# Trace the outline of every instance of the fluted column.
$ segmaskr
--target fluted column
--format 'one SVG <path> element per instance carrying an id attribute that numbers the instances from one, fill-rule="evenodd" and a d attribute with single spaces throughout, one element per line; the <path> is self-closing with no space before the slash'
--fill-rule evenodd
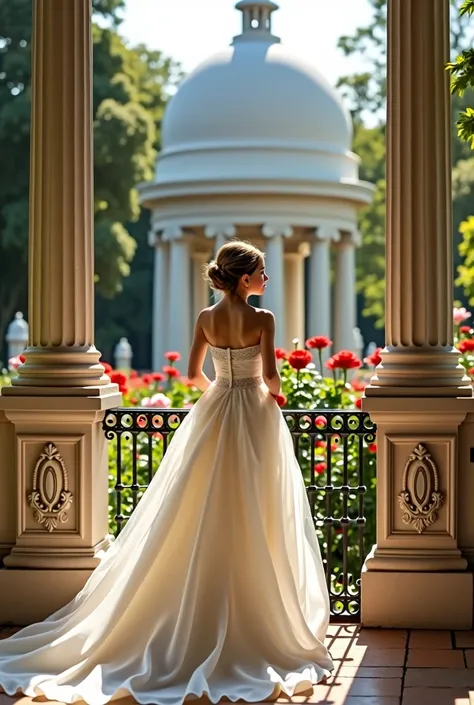
<path id="1" fill-rule="evenodd" d="M 472 415 L 472 398 L 471 385 L 465 385 L 457 354 L 452 345 L 452 259 L 450 163 L 450 112 L 446 65 L 449 57 L 449 0 L 388 0 L 387 236 L 386 347 L 362 405 L 377 427 L 376 544 L 366 558 L 362 578 L 362 623 L 367 626 L 437 629 L 473 629 L 473 579 L 459 543 L 460 478 L 470 474 L 468 448 L 460 448 L 464 420 Z"/>
<path id="2" fill-rule="evenodd" d="M 179 352 L 185 362 L 189 353 L 192 336 L 191 295 L 191 261 L 188 238 L 183 230 L 178 228 L 164 231 L 163 238 L 170 241 L 170 262 L 168 299 L 169 303 L 168 334 L 168 346 L 170 350 Z"/>
<path id="3" fill-rule="evenodd" d="M 164 354 L 167 349 L 167 340 L 169 308 L 169 243 L 163 241 L 161 234 L 152 233 L 150 244 L 154 245 L 154 259 L 153 304 L 152 354 L 152 366 L 154 370 L 159 370 L 164 363 Z"/>
<path id="4" fill-rule="evenodd" d="M 335 264 L 333 333 L 334 351 L 347 350 L 354 350 L 354 329 L 356 325 L 356 292 L 355 269 L 355 244 L 351 236 L 344 234 L 341 239 L 335 246 L 336 251 Z"/>
<path id="5" fill-rule="evenodd" d="M 285 343 L 285 283 L 284 260 L 284 238 L 291 237 L 292 233 L 292 228 L 288 226 L 281 226 L 265 225 L 262 229 L 262 233 L 266 239 L 265 250 L 266 271 L 270 279 L 263 297 L 263 307 L 269 309 L 274 313 L 276 321 L 276 327 L 275 342 L 278 347 L 284 347 Z"/>
<path id="6" fill-rule="evenodd" d="M 471 386 L 458 362 L 458 354 L 453 348 L 453 251 L 451 197 L 450 99 L 446 63 L 449 59 L 449 0 L 399 0 L 389 3 L 388 44 L 387 174 L 386 321 L 386 348 L 382 355 L 382 362 L 366 391 L 367 396 L 471 396 Z"/>
<path id="7" fill-rule="evenodd" d="M 41 620 L 71 600 L 80 590 L 110 544 L 108 524 L 108 477 L 107 442 L 102 426 L 105 410 L 122 403 L 116 384 L 111 384 L 99 362 L 100 353 L 94 348 L 94 299 L 92 151 L 92 117 L 91 94 L 92 71 L 91 0 L 34 0 L 33 41 L 29 263 L 29 345 L 13 386 L 1 389 L 0 408 L 9 422 L 8 434 L 0 433 L 0 457 L 8 459 L 0 467 L 0 484 L 10 490 L 13 472 L 16 497 L 9 509 L 14 518 L 14 544 L 0 571 L 0 622 L 23 624 Z M 12 539 L 0 524 L 0 551 Z"/>
<path id="8" fill-rule="evenodd" d="M 304 257 L 300 251 L 284 253 L 284 258 L 286 315 L 285 348 L 292 350 L 292 340 L 296 338 L 304 344 L 305 338 L 305 302 L 304 279 Z"/>
<path id="9" fill-rule="evenodd" d="M 213 257 L 215 258 L 220 248 L 230 239 L 235 237 L 237 233 L 236 227 L 232 224 L 220 224 L 216 225 L 210 225 L 205 227 L 204 233 L 207 238 L 213 239 L 214 243 L 214 248 Z"/>
<path id="10" fill-rule="evenodd" d="M 29 345 L 25 352 L 26 361 L 13 383 L 14 387 L 87 387 L 107 384 L 108 380 L 98 362 L 101 354 L 94 348 L 94 275 L 92 115 L 91 90 L 92 76 L 91 6 L 89 0 L 37 0 L 34 4 L 35 40 L 33 44 L 30 194 L 29 269 Z"/>
<path id="11" fill-rule="evenodd" d="M 339 231 L 335 228 L 318 228 L 311 242 L 309 274 L 308 336 L 326 336 L 331 339 L 332 335 L 331 316 L 332 311 L 331 300 L 331 269 L 330 246 L 331 242 L 339 238 Z M 329 348 L 323 351 L 326 359 L 329 355 Z"/>
<path id="12" fill-rule="evenodd" d="M 208 255 L 204 252 L 194 252 L 192 255 L 193 269 L 193 273 L 192 277 L 193 281 L 193 309 L 192 316 L 194 321 L 196 320 L 201 310 L 209 306 L 209 286 L 204 278 L 203 271 L 204 268 L 209 259 Z"/>

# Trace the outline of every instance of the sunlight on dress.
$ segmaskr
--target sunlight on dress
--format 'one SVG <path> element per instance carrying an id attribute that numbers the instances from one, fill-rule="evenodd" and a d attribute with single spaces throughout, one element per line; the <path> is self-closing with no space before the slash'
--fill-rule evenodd
<path id="1" fill-rule="evenodd" d="M 223 699 L 262 702 L 278 689 L 290 696 L 309 689 L 334 668 L 323 641 L 329 621 L 329 601 L 322 562 L 301 472 L 294 454 L 291 436 L 278 406 L 263 383 L 260 349 L 255 346 L 238 350 L 211 348 L 217 379 L 195 405 L 177 432 L 154 478 L 130 520 L 76 598 L 45 621 L 25 628 L 0 644 L 0 683 L 8 694 L 22 693 L 70 703 L 79 699 L 97 705 L 131 694 L 140 704 L 175 705 L 187 697 L 206 695 L 215 703 Z"/>

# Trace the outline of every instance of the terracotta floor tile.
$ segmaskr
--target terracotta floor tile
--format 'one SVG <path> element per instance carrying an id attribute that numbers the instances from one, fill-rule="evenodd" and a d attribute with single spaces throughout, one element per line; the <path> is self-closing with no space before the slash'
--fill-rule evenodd
<path id="1" fill-rule="evenodd" d="M 408 656 L 407 667 L 424 668 L 465 668 L 463 651 L 459 650 L 427 649 L 409 649 Z"/>
<path id="2" fill-rule="evenodd" d="M 451 632 L 445 631 L 417 630 L 410 633 L 409 648 L 411 649 L 452 649 L 452 643 Z"/>
<path id="3" fill-rule="evenodd" d="M 455 639 L 455 644 L 457 648 L 474 648 L 474 631 L 458 631 L 454 633 Z"/>
<path id="4" fill-rule="evenodd" d="M 345 700 L 343 705 L 399 705 L 399 697 L 381 697 L 379 696 L 367 697 L 350 696 Z"/>
<path id="5" fill-rule="evenodd" d="M 418 687 L 445 688 L 469 688 L 474 689 L 474 671 L 469 669 L 422 668 L 408 668 L 406 674 L 405 683 L 405 687 Z"/>
<path id="6" fill-rule="evenodd" d="M 408 634 L 407 630 L 386 629 L 388 630 L 374 629 L 362 629 L 356 636 L 355 641 L 357 645 L 363 645 L 380 648 L 405 648 L 407 644 Z"/>
<path id="7" fill-rule="evenodd" d="M 453 689 L 449 688 L 440 689 L 436 688 L 405 688 L 402 700 L 402 705 L 469 705 L 469 692 L 467 689 L 457 688 Z"/>
<path id="8" fill-rule="evenodd" d="M 399 667 L 404 665 L 405 657 L 405 649 L 380 649 L 362 646 L 353 645 L 345 651 L 330 651 L 336 668 L 340 665 L 345 666 L 384 667 Z"/>
<path id="9" fill-rule="evenodd" d="M 360 629 L 359 625 L 338 625 L 334 624 L 329 626 L 327 633 L 327 637 L 330 638 L 338 637 L 341 638 L 352 638 L 358 633 Z"/>
<path id="10" fill-rule="evenodd" d="M 308 698 L 300 700 L 296 697 L 291 699 L 291 703 L 303 702 L 314 703 L 330 703 L 336 705 L 346 705 L 347 699 L 352 697 L 363 698 L 382 698 L 386 697 L 399 698 L 401 691 L 401 679 L 396 679 L 392 678 L 386 679 L 360 678 L 355 679 L 345 678 L 341 678 L 333 682 L 331 682 L 326 685 L 322 685 L 315 686 L 313 694 Z"/>
<path id="11" fill-rule="evenodd" d="M 376 667 L 354 666 L 339 666 L 336 670 L 335 675 L 344 678 L 401 678 L 403 674 L 403 669 L 400 667 Z"/>

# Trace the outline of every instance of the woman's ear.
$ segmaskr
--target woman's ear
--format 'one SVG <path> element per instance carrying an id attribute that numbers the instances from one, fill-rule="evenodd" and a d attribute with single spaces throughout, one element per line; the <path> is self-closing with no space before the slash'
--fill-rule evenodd
<path id="1" fill-rule="evenodd" d="M 248 275 L 244 275 L 243 279 L 242 280 L 244 285 L 247 287 L 249 286 L 250 278 Z"/>

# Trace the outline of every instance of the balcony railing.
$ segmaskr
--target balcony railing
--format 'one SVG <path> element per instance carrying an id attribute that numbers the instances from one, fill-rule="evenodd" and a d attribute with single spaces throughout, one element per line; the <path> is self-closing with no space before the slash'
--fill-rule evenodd
<path id="1" fill-rule="evenodd" d="M 332 621 L 357 622 L 360 617 L 360 577 L 364 559 L 375 540 L 375 446 L 376 430 L 367 413 L 356 411 L 319 410 L 311 411 L 285 411 L 284 415 L 293 439 L 295 452 L 303 474 L 316 530 L 322 551 L 330 597 Z M 132 513 L 156 472 L 174 433 L 189 412 L 185 410 L 139 408 L 112 408 L 104 418 L 104 433 L 111 443 L 109 455 L 109 481 L 110 493 L 109 506 L 111 531 L 118 534 Z"/>

